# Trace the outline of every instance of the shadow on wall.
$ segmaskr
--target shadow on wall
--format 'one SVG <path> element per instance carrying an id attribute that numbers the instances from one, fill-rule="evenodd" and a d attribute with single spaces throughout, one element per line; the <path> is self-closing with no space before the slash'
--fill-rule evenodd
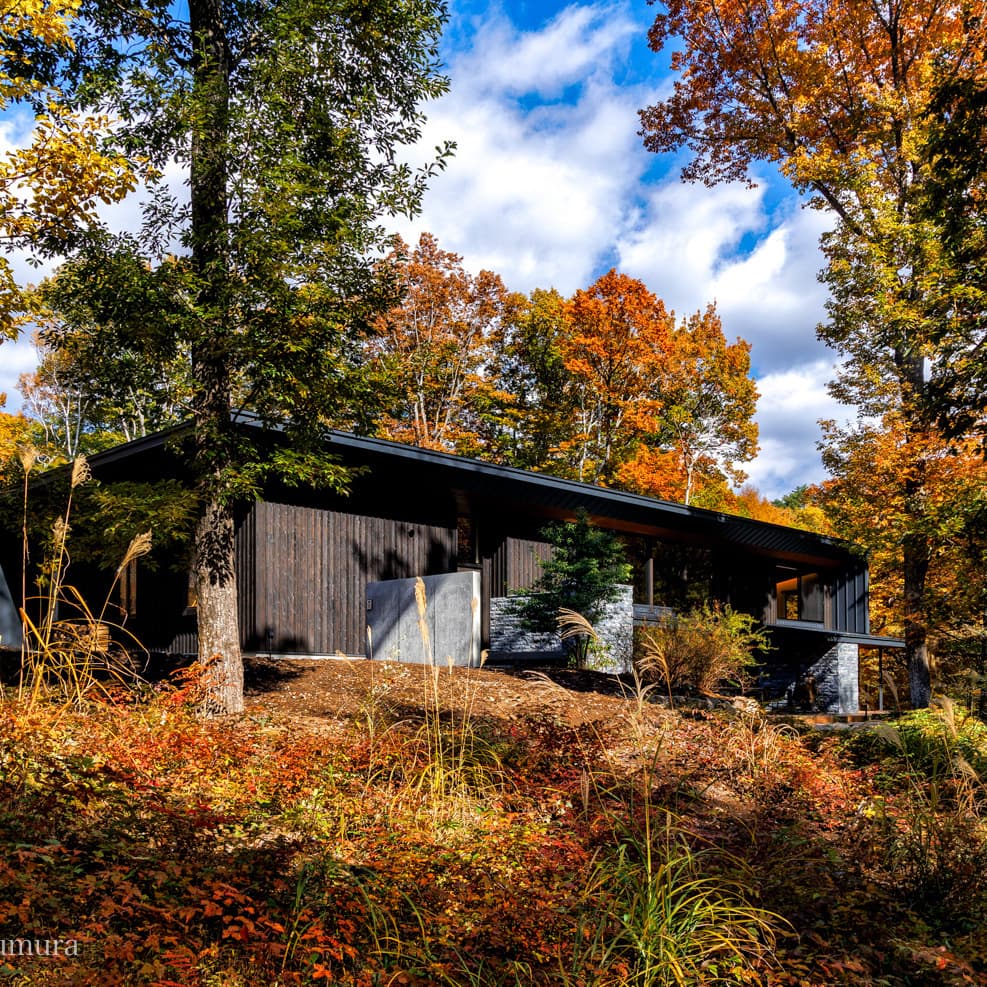
<path id="1" fill-rule="evenodd" d="M 418 546 L 423 533 L 419 526 L 407 525 L 407 534 L 409 549 L 406 554 L 392 548 L 378 554 L 371 553 L 355 541 L 351 543 L 351 550 L 367 580 L 375 582 L 411 578 L 417 575 L 424 568 L 424 574 L 428 576 L 448 572 L 455 567 L 448 545 L 433 536 L 428 538 L 428 544 L 424 550 Z M 425 564 L 423 568 L 419 560 Z"/>
<path id="2" fill-rule="evenodd" d="M 368 657 L 409 662 L 479 666 L 480 662 L 480 575 L 476 572 L 441 574 L 418 578 L 370 582 L 367 586 Z M 417 592 L 424 588 L 426 613 L 421 617 Z M 423 641 L 422 620 L 427 628 L 428 639 Z"/>

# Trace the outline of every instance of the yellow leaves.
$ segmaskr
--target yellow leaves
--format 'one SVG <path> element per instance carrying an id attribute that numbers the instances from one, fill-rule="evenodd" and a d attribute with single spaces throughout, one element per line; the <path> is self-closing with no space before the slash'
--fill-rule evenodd
<path id="1" fill-rule="evenodd" d="M 106 116 L 77 116 L 56 105 L 50 114 L 37 118 L 34 139 L 30 147 L 11 152 L 0 165 L 0 213 L 3 217 L 3 234 L 9 237 L 27 237 L 43 231 L 48 234 L 94 220 L 96 202 L 108 203 L 121 199 L 136 187 L 136 177 L 128 162 L 121 156 L 105 152 L 101 146 L 103 135 L 112 123 Z"/>
<path id="2" fill-rule="evenodd" d="M 119 201 L 136 187 L 136 175 L 126 158 L 103 150 L 102 140 L 112 123 L 106 116 L 78 116 L 63 105 L 59 91 L 46 87 L 32 74 L 30 62 L 21 52 L 20 41 L 32 39 L 52 48 L 72 48 L 69 22 L 79 8 L 78 0 L 0 0 L 0 60 L 8 69 L 0 74 L 0 112 L 31 95 L 44 104 L 46 112 L 36 117 L 32 141 L 29 147 L 12 150 L 0 162 L 0 239 L 29 243 L 41 234 L 49 238 L 49 249 L 74 228 L 94 221 L 96 204 Z M 26 320 L 22 310 L 25 304 L 7 263 L 0 258 L 0 338 L 12 338 Z"/>
<path id="3" fill-rule="evenodd" d="M 28 35 L 50 47 L 73 48 L 68 29 L 68 22 L 80 6 L 77 0 L 51 0 L 47 3 L 36 0 L 6 0 L 0 3 L 0 59 L 4 65 L 24 67 L 22 72 L 0 72 L 0 111 L 10 103 L 42 90 L 41 84 L 30 75 L 30 63 L 24 55 L 11 46 L 11 42 L 19 40 L 23 35 Z"/>
<path id="4" fill-rule="evenodd" d="M 31 423 L 27 418 L 20 414 L 13 415 L 0 411 L 0 477 L 7 475 L 15 468 L 20 449 L 26 447 L 30 439 Z"/>

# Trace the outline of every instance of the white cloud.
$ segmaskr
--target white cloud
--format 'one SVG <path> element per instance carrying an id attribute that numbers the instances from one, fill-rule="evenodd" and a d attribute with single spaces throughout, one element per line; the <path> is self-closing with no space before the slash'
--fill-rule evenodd
<path id="1" fill-rule="evenodd" d="M 826 476 L 816 447 L 821 436 L 818 419 L 834 419 L 842 422 L 854 416 L 852 411 L 837 402 L 825 389 L 825 382 L 834 375 L 833 361 L 825 359 L 761 377 L 758 381 L 760 396 L 757 417 L 761 433 L 761 450 L 756 462 L 745 467 L 751 480 L 766 497 L 773 498 L 783 495 L 801 484 L 818 482 Z"/>
<path id="2" fill-rule="evenodd" d="M 3 410 L 7 412 L 16 412 L 21 406 L 21 396 L 15 389 L 20 375 L 34 370 L 37 363 L 37 356 L 34 347 L 25 337 L 16 342 L 4 342 L 0 348 L 0 393 L 7 393 L 7 402 Z"/>
<path id="3" fill-rule="evenodd" d="M 560 97 L 567 86 L 581 83 L 594 74 L 606 71 L 617 56 L 624 53 L 629 42 L 639 31 L 639 26 L 628 15 L 623 5 L 594 4 L 586 5 L 573 4 L 560 12 L 539 32 L 520 32 L 504 16 L 488 15 L 481 30 L 477 32 L 475 49 L 455 67 L 459 87 L 477 92 L 500 92 L 513 95 L 537 94 L 546 98 Z"/>
<path id="4" fill-rule="evenodd" d="M 410 241 L 427 228 L 447 248 L 462 254 L 468 267 L 495 269 L 515 291 L 554 286 L 567 293 L 590 282 L 608 251 L 648 162 L 636 134 L 641 93 L 612 84 L 612 71 L 632 36 L 642 29 L 620 7 L 569 7 L 538 32 L 521 33 L 498 17 L 476 37 L 476 47 L 453 57 L 451 68 L 452 92 L 431 107 L 422 146 L 432 147 L 449 138 L 457 142 L 456 156 L 426 194 L 423 217 L 399 230 Z M 579 89 L 568 101 L 543 102 L 571 85 Z"/>
<path id="5" fill-rule="evenodd" d="M 763 206 L 765 188 L 751 190 L 739 184 L 713 187 L 667 182 L 653 190 L 644 209 L 617 244 L 622 270 L 642 279 L 679 314 L 687 314 L 715 301 L 728 338 L 739 336 L 752 343 L 752 363 L 762 374 L 825 357 L 826 349 L 815 339 L 815 327 L 824 317 L 825 292 L 815 277 L 821 260 L 817 248 L 819 236 L 826 227 L 826 217 L 793 204 L 779 216 L 769 216 Z M 748 240 L 756 241 L 746 255 L 737 251 Z"/>

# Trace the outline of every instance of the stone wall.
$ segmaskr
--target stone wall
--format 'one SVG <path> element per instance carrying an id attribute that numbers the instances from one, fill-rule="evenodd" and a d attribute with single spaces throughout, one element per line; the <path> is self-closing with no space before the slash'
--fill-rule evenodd
<path id="1" fill-rule="evenodd" d="M 859 704 L 858 687 L 858 673 L 859 651 L 857 644 L 839 643 L 830 648 L 824 655 L 811 665 L 809 670 L 816 678 L 816 705 L 817 711 L 831 713 L 857 713 Z"/>
<path id="2" fill-rule="evenodd" d="M 629 585 L 622 585 L 620 589 L 620 595 L 617 600 L 606 605 L 603 615 L 597 622 L 595 629 L 606 652 L 591 663 L 596 670 L 620 674 L 630 672 L 632 664 L 634 613 L 633 604 L 633 588 Z"/>
<path id="3" fill-rule="evenodd" d="M 490 600 L 490 650 L 494 658 L 524 659 L 538 657 L 562 658 L 564 653 L 558 634 L 533 632 L 524 628 L 515 609 L 515 597 L 495 597 Z M 631 666 L 633 639 L 633 590 L 630 585 L 620 586 L 620 598 L 605 607 L 603 616 L 597 621 L 596 630 L 606 653 L 593 660 L 593 667 L 598 670 L 618 673 L 629 671 Z"/>
<path id="4" fill-rule="evenodd" d="M 520 658 L 537 653 L 546 657 L 562 658 L 564 654 L 562 644 L 557 634 L 530 631 L 523 627 L 520 617 L 516 611 L 516 597 L 492 597 L 490 601 L 490 651 L 496 657 L 516 657 Z"/>

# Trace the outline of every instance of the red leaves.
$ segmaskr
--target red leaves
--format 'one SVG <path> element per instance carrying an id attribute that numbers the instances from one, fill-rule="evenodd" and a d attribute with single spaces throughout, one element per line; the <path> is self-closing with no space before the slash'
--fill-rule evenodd
<path id="1" fill-rule="evenodd" d="M 710 714 L 690 721 L 647 708 L 646 728 L 631 732 L 624 721 L 575 727 L 546 716 L 483 724 L 485 740 L 497 747 L 511 790 L 475 803 L 472 812 L 437 820 L 396 769 L 411 756 L 410 731 L 396 726 L 374 737 L 373 757 L 350 758 L 360 726 L 330 736 L 246 721 L 235 731 L 179 718 L 163 722 L 148 710 L 115 710 L 112 719 L 65 717 L 57 732 L 15 722 L 0 738 L 20 737 L 27 778 L 36 768 L 34 743 L 64 772 L 45 776 L 67 799 L 49 798 L 47 824 L 62 840 L 48 847 L 33 840 L 33 818 L 21 816 L 30 787 L 0 796 L 6 852 L 1 855 L 4 926 L 55 930 L 87 944 L 67 969 L 68 982 L 198 987 L 209 981 L 298 984 L 310 982 L 366 987 L 375 982 L 416 985 L 462 980 L 465 961 L 484 971 L 487 983 L 556 984 L 560 969 L 579 969 L 587 983 L 605 974 L 580 957 L 593 938 L 580 922 L 589 876 L 620 846 L 671 811 L 681 840 L 724 853 L 708 858 L 731 880 L 743 880 L 749 900 L 790 917 L 800 935 L 781 941 L 776 965 L 737 973 L 783 987 L 846 984 L 941 975 L 943 983 L 969 983 L 977 946 L 943 948 L 895 903 L 889 882 L 865 881 L 857 808 L 872 790 L 870 776 L 765 725 Z M 69 752 L 84 753 L 88 796 L 82 811 L 71 798 L 77 779 Z M 133 762 L 125 772 L 96 761 L 112 747 Z M 614 882 L 604 881 L 593 893 L 605 902 Z"/>

